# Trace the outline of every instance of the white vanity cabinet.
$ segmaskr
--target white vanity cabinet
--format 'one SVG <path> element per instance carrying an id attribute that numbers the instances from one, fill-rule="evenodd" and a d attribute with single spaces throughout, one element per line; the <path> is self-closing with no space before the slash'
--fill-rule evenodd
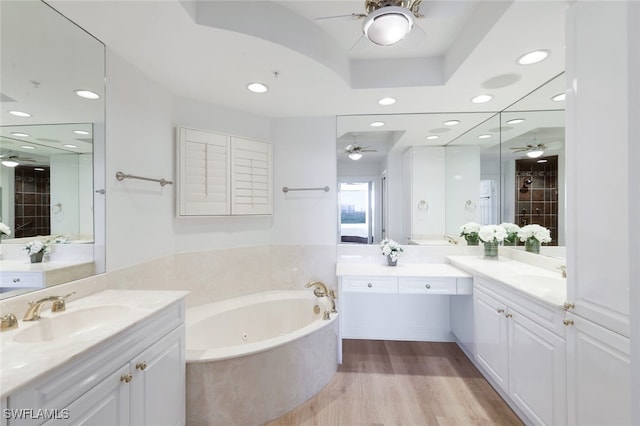
<path id="1" fill-rule="evenodd" d="M 8 396 L 7 400 L 8 410 L 41 409 L 54 413 L 55 419 L 47 421 L 47 417 L 37 418 L 32 414 L 18 418 L 14 416 L 7 421 L 7 426 L 18 425 L 53 424 L 57 425 L 74 424 L 99 425 L 172 425 L 183 425 L 185 421 L 185 360 L 184 301 L 179 301 L 87 351 L 77 358 Z"/>
<path id="2" fill-rule="evenodd" d="M 566 344 L 564 336 L 563 311 L 559 308 L 545 306 L 518 294 L 505 291 L 505 287 L 481 277 L 476 277 L 474 285 L 475 337 L 475 359 L 493 384 L 503 391 L 517 408 L 534 424 L 555 425 L 563 425 L 567 423 L 566 384 Z"/>
<path id="3" fill-rule="evenodd" d="M 567 313 L 566 318 L 569 323 L 567 330 L 568 380 L 568 425 L 631 425 L 631 400 L 630 339 L 574 314 Z"/>

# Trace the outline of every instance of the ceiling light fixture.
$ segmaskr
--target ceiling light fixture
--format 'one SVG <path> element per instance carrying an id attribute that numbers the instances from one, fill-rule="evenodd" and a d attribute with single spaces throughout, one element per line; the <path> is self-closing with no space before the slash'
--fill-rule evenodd
<path id="1" fill-rule="evenodd" d="M 505 122 L 508 124 L 517 124 L 521 123 L 525 121 L 525 119 L 521 118 L 515 118 L 517 119 L 512 119 Z"/>
<path id="2" fill-rule="evenodd" d="M 373 127 L 381 127 L 385 125 L 385 123 L 380 121 L 378 121 L 370 123 L 370 126 Z"/>
<path id="3" fill-rule="evenodd" d="M 439 136 L 437 135 L 431 135 L 426 137 L 427 140 L 434 140 L 439 139 Z"/>
<path id="4" fill-rule="evenodd" d="M 478 136 L 479 139 L 485 139 L 490 138 L 493 136 L 489 134 L 483 134 Z"/>
<path id="5" fill-rule="evenodd" d="M 69 144 L 65 144 L 62 146 L 69 148 L 78 148 L 78 146 L 77 145 Z"/>
<path id="6" fill-rule="evenodd" d="M 254 93 L 264 93 L 268 91 L 268 86 L 265 86 L 267 85 L 260 83 L 255 82 L 247 84 L 247 88 L 248 90 Z"/>
<path id="7" fill-rule="evenodd" d="M 35 167 L 34 170 L 37 171 L 45 171 L 45 169 L 40 167 Z"/>
<path id="8" fill-rule="evenodd" d="M 413 27 L 413 15 L 408 9 L 396 6 L 386 6 L 378 9 L 368 14 L 363 23 L 363 33 L 370 41 L 378 45 L 385 46 L 393 45 L 403 40 Z"/>
<path id="9" fill-rule="evenodd" d="M 11 110 L 13 111 L 9 111 L 9 114 L 19 117 L 29 117 L 33 116 L 29 113 L 20 111 Z"/>
<path id="10" fill-rule="evenodd" d="M 34 150 L 35 148 L 36 147 L 26 145 L 22 145 L 24 146 L 21 146 L 21 148 L 30 150 Z"/>
<path id="11" fill-rule="evenodd" d="M 74 130 L 73 133 L 80 135 L 90 135 L 90 132 L 82 130 Z"/>
<path id="12" fill-rule="evenodd" d="M 521 56 L 517 59 L 517 63 L 521 65 L 529 65 L 537 63 L 542 61 L 548 57 L 551 52 L 547 50 L 537 50 L 525 54 Z"/>
<path id="13" fill-rule="evenodd" d="M 7 167 L 14 168 L 18 166 L 20 164 L 16 161 L 11 159 L 1 160 L 1 164 Z"/>
<path id="14" fill-rule="evenodd" d="M 479 104 L 481 103 L 485 103 L 491 100 L 493 97 L 492 95 L 484 94 L 485 95 L 480 95 L 475 97 L 470 101 L 473 103 Z"/>
<path id="15" fill-rule="evenodd" d="M 552 97 L 551 100 L 556 102 L 565 101 L 566 97 L 566 94 L 564 93 L 560 93 L 562 94 L 558 94 Z"/>
<path id="16" fill-rule="evenodd" d="M 386 106 L 391 105 L 396 103 L 396 99 L 391 97 L 386 97 L 381 99 L 377 102 L 381 105 Z"/>
<path id="17" fill-rule="evenodd" d="M 19 137 L 29 137 L 30 135 L 26 133 L 18 132 L 12 132 L 11 135 Z"/>
<path id="18" fill-rule="evenodd" d="M 460 124 L 460 121 L 458 120 L 450 120 L 443 122 L 443 124 L 448 126 L 452 126 Z"/>
<path id="19" fill-rule="evenodd" d="M 96 93 L 88 90 L 80 89 L 79 90 L 75 90 L 76 95 L 77 95 L 83 98 L 93 100 L 101 98 L 99 97 L 101 96 Z"/>
<path id="20" fill-rule="evenodd" d="M 348 153 L 349 158 L 353 160 L 359 160 L 364 155 L 358 152 L 354 152 L 349 154 Z"/>
<path id="21" fill-rule="evenodd" d="M 536 162 L 538 163 L 545 163 L 549 161 L 546 159 L 541 159 Z"/>
<path id="22" fill-rule="evenodd" d="M 536 148 L 536 149 L 531 150 L 526 153 L 526 156 L 530 158 L 537 158 L 543 155 L 544 154 L 544 150 L 540 148 Z"/>

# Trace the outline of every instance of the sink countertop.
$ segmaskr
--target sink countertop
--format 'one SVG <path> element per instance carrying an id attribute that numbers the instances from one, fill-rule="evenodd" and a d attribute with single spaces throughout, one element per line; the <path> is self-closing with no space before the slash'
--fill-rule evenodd
<path id="1" fill-rule="evenodd" d="M 0 398 L 4 398 L 24 385 L 63 365 L 68 361 L 88 351 L 105 340 L 134 325 L 166 307 L 184 298 L 189 292 L 183 291 L 110 290 L 106 290 L 74 300 L 71 296 L 67 301 L 67 308 L 65 312 L 51 313 L 49 302 L 45 307 L 40 318 L 52 318 L 88 308 L 115 305 L 129 308 L 126 312 L 101 325 L 68 337 L 62 337 L 52 340 L 30 343 L 22 343 L 14 341 L 15 336 L 28 328 L 38 326 L 38 321 L 24 322 L 20 317 L 24 312 L 14 313 L 19 319 L 19 328 L 0 333 Z"/>
<path id="2" fill-rule="evenodd" d="M 392 267 L 385 264 L 369 263 L 337 263 L 336 272 L 337 276 L 375 276 L 398 277 L 441 277 L 468 278 L 472 277 L 472 275 L 450 264 L 442 263 L 402 263 L 402 258 L 400 258 L 396 267 Z"/>
<path id="3" fill-rule="evenodd" d="M 497 281 L 538 300 L 556 307 L 562 307 L 567 299 L 566 279 L 561 278 L 561 271 L 554 272 L 522 262 L 516 261 L 502 256 L 497 259 L 486 259 L 482 256 L 446 256 L 450 263 L 468 272 L 482 275 L 490 279 Z M 535 280 L 524 278 L 535 278 Z"/>

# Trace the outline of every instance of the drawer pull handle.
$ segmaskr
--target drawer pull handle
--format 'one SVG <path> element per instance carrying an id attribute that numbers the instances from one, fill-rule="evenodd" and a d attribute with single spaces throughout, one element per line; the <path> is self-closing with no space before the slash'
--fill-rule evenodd
<path id="1" fill-rule="evenodd" d="M 508 313 L 504 315 L 506 316 L 504 317 L 508 318 L 512 318 L 514 316 L 510 313 Z"/>
<path id="2" fill-rule="evenodd" d="M 20 282 L 20 278 L 13 278 L 12 282 L 13 281 L 15 283 L 16 283 Z"/>
<path id="3" fill-rule="evenodd" d="M 127 383 L 130 383 L 133 377 L 132 374 L 128 373 L 126 374 L 122 374 L 120 378 L 120 381 Z"/>
<path id="4" fill-rule="evenodd" d="M 147 368 L 147 363 L 144 361 L 136 364 L 136 369 L 143 371 Z"/>
<path id="5" fill-rule="evenodd" d="M 500 308 L 498 308 L 497 310 L 498 314 L 499 312 L 500 314 L 505 312 L 505 310 Z"/>
<path id="6" fill-rule="evenodd" d="M 575 308 L 575 306 L 574 304 L 567 301 L 563 304 L 564 311 L 565 310 L 569 310 Z"/>
<path id="7" fill-rule="evenodd" d="M 425 288 L 428 289 L 432 288 L 431 287 L 431 285 L 427 283 L 426 285 L 425 283 Z"/>
<path id="8" fill-rule="evenodd" d="M 373 287 L 372 283 L 368 283 L 367 286 L 368 288 L 372 288 Z"/>
<path id="9" fill-rule="evenodd" d="M 564 318 L 563 323 L 566 326 L 573 325 L 574 323 L 574 321 L 570 319 L 565 319 Z"/>

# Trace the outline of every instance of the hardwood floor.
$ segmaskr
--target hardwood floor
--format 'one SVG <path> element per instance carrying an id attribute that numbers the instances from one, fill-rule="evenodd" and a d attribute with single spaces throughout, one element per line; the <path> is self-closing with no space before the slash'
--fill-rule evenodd
<path id="1" fill-rule="evenodd" d="M 333 426 L 338 425 L 368 425 L 372 426 L 395 425 L 411 426 L 426 425 L 523 425 L 520 420 L 454 343 L 354 340 L 346 340 L 343 344 L 343 363 L 330 383 L 314 397 L 292 411 L 269 423 L 268 426 L 303 425 Z"/>

